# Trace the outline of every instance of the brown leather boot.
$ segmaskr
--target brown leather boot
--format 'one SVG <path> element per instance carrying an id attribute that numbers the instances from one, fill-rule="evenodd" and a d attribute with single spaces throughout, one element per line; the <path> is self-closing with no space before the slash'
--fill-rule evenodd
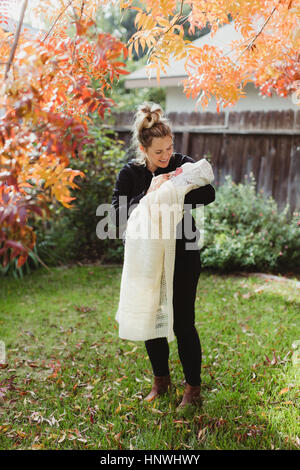
<path id="1" fill-rule="evenodd" d="M 154 399 L 159 395 L 166 393 L 171 385 L 170 375 L 166 376 L 154 376 L 154 381 L 152 389 L 148 395 L 144 398 L 144 400 L 150 402 Z"/>
<path id="2" fill-rule="evenodd" d="M 177 408 L 177 412 L 183 410 L 189 406 L 187 405 L 200 405 L 201 403 L 201 398 L 200 394 L 201 390 L 201 386 L 192 386 L 187 383 L 186 384 L 185 389 L 182 401 L 181 402 Z"/>

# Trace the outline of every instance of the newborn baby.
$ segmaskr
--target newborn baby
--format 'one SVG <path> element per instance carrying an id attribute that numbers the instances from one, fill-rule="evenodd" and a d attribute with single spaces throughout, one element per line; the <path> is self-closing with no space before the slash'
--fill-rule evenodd
<path id="1" fill-rule="evenodd" d="M 213 172 L 211 166 L 206 159 L 202 158 L 202 159 L 194 163 L 190 162 L 185 162 L 182 166 L 171 172 L 154 177 L 148 190 L 147 194 L 158 189 L 166 182 L 171 180 L 173 185 L 179 187 L 184 187 L 190 185 L 195 185 L 195 187 L 206 184 L 209 184 L 204 182 L 206 178 L 211 181 L 214 179 Z"/>
<path id="2" fill-rule="evenodd" d="M 191 162 L 186 162 L 186 163 L 176 169 L 176 170 L 169 173 L 169 180 L 172 180 L 172 183 L 176 186 L 184 186 L 189 184 L 193 184 L 195 181 L 195 177 L 194 170 L 198 170 L 198 165 Z"/>
<path id="3" fill-rule="evenodd" d="M 183 171 L 182 167 L 177 167 L 179 168 L 175 168 L 177 169 L 173 171 L 168 173 L 170 179 L 174 177 L 179 175 L 179 174 L 183 172 Z"/>

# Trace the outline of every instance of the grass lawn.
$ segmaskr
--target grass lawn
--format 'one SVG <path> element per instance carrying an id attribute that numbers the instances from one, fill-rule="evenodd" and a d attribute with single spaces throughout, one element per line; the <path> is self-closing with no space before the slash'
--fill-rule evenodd
<path id="1" fill-rule="evenodd" d="M 184 386 L 184 379 L 175 341 L 170 344 L 170 369 L 175 386 L 173 392 L 151 403 L 146 403 L 141 400 L 151 389 L 152 371 L 143 342 L 122 341 L 118 336 L 118 325 L 114 318 L 118 303 L 121 274 L 121 266 L 74 266 L 38 270 L 22 280 L 0 278 L 0 339 L 5 342 L 7 366 L 0 369 L 0 449 L 143 449 L 147 450 L 192 449 L 300 449 L 299 420 L 299 373 L 293 357 L 292 343 L 299 339 L 300 294 L 296 284 L 263 279 L 255 276 L 221 275 L 203 272 L 199 280 L 196 304 L 196 323 L 203 350 L 202 378 L 203 384 L 203 406 L 187 417 L 177 416 L 175 410 L 181 399 Z"/>

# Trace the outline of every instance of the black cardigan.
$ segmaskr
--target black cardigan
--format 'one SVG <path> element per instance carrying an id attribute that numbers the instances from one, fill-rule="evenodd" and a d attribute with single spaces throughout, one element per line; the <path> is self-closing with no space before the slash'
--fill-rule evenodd
<path id="1" fill-rule="evenodd" d="M 112 198 L 112 214 L 116 217 L 112 217 L 113 221 L 119 229 L 119 236 L 123 237 L 126 228 L 126 224 L 120 224 L 120 219 L 126 222 L 132 210 L 145 195 L 151 183 L 153 176 L 157 176 L 164 173 L 169 173 L 187 162 L 195 162 L 191 157 L 178 153 L 174 153 L 169 161 L 169 165 L 165 168 L 159 168 L 153 173 L 145 166 L 136 163 L 132 160 L 125 164 L 118 174 Z M 195 222 L 189 210 L 186 210 L 182 219 L 178 224 L 176 229 L 178 234 L 182 233 L 184 237 L 176 239 L 176 252 L 185 253 L 185 242 L 191 243 L 199 240 L 200 234 L 195 225 Z M 209 184 L 192 190 L 187 193 L 184 200 L 184 204 L 191 204 L 190 208 L 196 208 L 197 204 L 202 204 L 206 205 L 215 201 L 215 191 L 213 186 Z M 185 238 L 184 233 L 184 223 L 191 223 L 194 234 L 193 238 Z M 119 196 L 127 196 L 127 202 L 120 204 Z"/>

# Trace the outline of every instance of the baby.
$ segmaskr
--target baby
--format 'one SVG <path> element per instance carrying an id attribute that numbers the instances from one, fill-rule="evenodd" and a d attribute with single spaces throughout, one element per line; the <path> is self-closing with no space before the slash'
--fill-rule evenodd
<path id="1" fill-rule="evenodd" d="M 177 169 L 173 171 L 168 173 L 170 179 L 177 176 L 181 173 L 182 173 L 183 169 L 181 167 L 177 167 L 179 168 L 175 168 Z"/>
<path id="2" fill-rule="evenodd" d="M 172 180 L 172 185 L 179 187 L 184 187 L 188 185 L 194 185 L 198 186 L 199 180 L 203 186 L 203 178 L 209 179 L 212 181 L 214 178 L 211 166 L 207 161 L 207 160 L 203 158 L 195 163 L 189 162 L 184 163 L 181 167 L 176 168 L 174 171 L 164 174 L 159 175 L 153 178 L 150 186 L 147 192 L 147 194 L 152 191 L 156 190 L 166 181 Z"/>
<path id="3" fill-rule="evenodd" d="M 172 183 L 176 186 L 184 186 L 188 184 L 193 183 L 194 176 L 193 173 L 194 168 L 196 169 L 193 162 L 187 162 L 180 167 L 176 168 L 176 170 L 169 173 L 168 172 L 169 178 L 169 180 L 172 179 Z"/>

